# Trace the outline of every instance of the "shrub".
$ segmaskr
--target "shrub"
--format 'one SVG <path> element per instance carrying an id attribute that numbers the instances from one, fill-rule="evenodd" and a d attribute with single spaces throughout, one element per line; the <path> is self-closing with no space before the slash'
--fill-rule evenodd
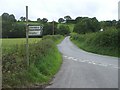
<path id="1" fill-rule="evenodd" d="M 114 56 L 120 56 L 119 48 L 120 46 L 119 40 L 120 36 L 120 30 L 113 28 L 107 28 L 109 29 L 102 32 L 91 33 L 85 34 L 72 34 L 71 37 L 73 41 L 75 41 L 78 46 L 83 49 L 91 52 L 95 52 L 96 53 L 109 55 Z"/>
<path id="2" fill-rule="evenodd" d="M 57 31 L 57 34 L 64 35 L 69 35 L 70 34 L 70 30 L 69 27 L 70 26 L 60 25 Z"/>
<path id="3" fill-rule="evenodd" d="M 29 55 L 30 65 L 31 66 L 27 67 L 26 60 L 26 52 L 25 45 L 18 45 L 11 47 L 13 46 L 9 47 L 14 49 L 10 49 L 10 52 L 7 52 L 3 51 L 2 57 L 3 63 L 2 61 L 3 69 L 2 67 L 3 75 L 3 81 L 2 79 L 3 84 L 3 88 L 11 87 L 13 88 L 18 87 L 32 87 L 36 85 L 37 83 L 40 87 L 40 85 L 43 85 L 49 82 L 49 81 L 58 70 L 61 64 L 62 60 L 61 54 L 59 52 L 57 48 L 56 43 L 58 39 L 55 39 L 55 36 L 54 39 L 48 39 L 47 38 L 40 41 L 41 42 L 34 43 L 29 45 Z M 60 40 L 61 38 L 61 36 L 57 36 L 59 37 Z M 48 36 L 46 37 L 50 37 L 52 36 Z M 54 42 L 53 40 L 54 40 L 56 41 Z"/>

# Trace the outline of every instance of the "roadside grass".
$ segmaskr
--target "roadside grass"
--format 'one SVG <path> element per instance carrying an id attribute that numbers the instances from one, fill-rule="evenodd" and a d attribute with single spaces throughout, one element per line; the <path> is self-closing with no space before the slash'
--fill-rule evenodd
<path id="1" fill-rule="evenodd" d="M 29 46 L 30 50 L 29 55 L 30 65 L 31 66 L 27 67 L 26 63 L 25 46 L 23 44 L 19 45 L 19 49 L 18 47 L 13 45 L 13 47 L 12 46 L 10 47 L 14 49 L 9 50 L 12 52 L 3 52 L 2 55 L 2 61 L 3 69 L 2 68 L 3 75 L 2 79 L 3 77 L 2 83 L 3 81 L 2 87 L 5 88 L 25 88 L 32 87 L 32 88 L 36 87 L 40 87 L 40 88 L 44 86 L 49 83 L 49 82 L 57 71 L 58 71 L 61 65 L 62 61 L 62 56 L 58 50 L 56 45 L 58 41 L 58 39 L 57 39 L 54 41 L 51 39 L 46 38 L 46 39 L 38 41 L 39 42 L 34 43 L 30 43 Z M 59 44 L 61 40 L 62 42 L 63 36 L 53 36 L 54 38 L 57 37 L 62 37 L 60 38 L 59 39 Z"/>
<path id="2" fill-rule="evenodd" d="M 46 39 L 51 39 L 52 40 L 57 44 L 58 44 L 65 38 L 61 35 L 46 35 L 48 36 L 45 36 L 41 39 L 45 40 Z"/>
<path id="3" fill-rule="evenodd" d="M 91 33 L 83 35 L 85 34 L 71 34 L 71 41 L 75 44 L 80 48 L 86 51 L 98 54 L 107 55 L 111 56 L 120 57 L 120 55 L 119 48 L 120 44 L 118 40 L 120 34 L 118 33 L 120 33 L 119 30 L 115 29 L 111 29 L 107 30 L 103 32 Z"/>

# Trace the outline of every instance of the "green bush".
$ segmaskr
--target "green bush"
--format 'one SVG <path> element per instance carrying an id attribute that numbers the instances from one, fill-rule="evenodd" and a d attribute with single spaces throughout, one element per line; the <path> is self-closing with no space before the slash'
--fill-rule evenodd
<path id="1" fill-rule="evenodd" d="M 109 29 L 102 32 L 91 33 L 83 35 L 84 34 L 71 34 L 71 37 L 74 43 L 75 43 L 81 48 L 88 51 L 96 53 L 108 55 L 120 57 L 120 53 L 119 50 L 120 44 L 118 39 L 120 38 L 120 30 L 112 28 L 109 28 Z"/>
<path id="2" fill-rule="evenodd" d="M 51 39 L 52 40 L 57 44 L 63 39 L 63 36 L 61 35 L 47 35 L 43 37 L 43 40 L 47 39 Z"/>
<path id="3" fill-rule="evenodd" d="M 59 25 L 57 32 L 57 34 L 64 35 L 69 35 L 70 34 L 70 30 L 69 26 L 67 26 L 60 24 L 62 25 Z"/>
<path id="4" fill-rule="evenodd" d="M 2 61 L 3 69 L 2 67 L 3 75 L 3 81 L 2 79 L 3 84 L 3 88 L 13 87 L 11 88 L 20 87 L 32 87 L 36 85 L 38 85 L 40 86 L 48 83 L 53 76 L 58 70 L 62 62 L 62 58 L 61 55 L 58 50 L 55 42 L 59 39 L 54 40 L 56 41 L 54 42 L 53 40 L 49 39 L 44 39 L 39 42 L 32 44 L 29 45 L 30 53 L 29 51 L 30 65 L 31 66 L 27 67 L 26 60 L 26 52 L 25 45 L 21 45 L 18 47 L 17 45 L 10 48 L 14 48 L 9 50 L 11 50 L 11 52 L 4 52 L 3 50 Z M 60 40 L 60 38 L 62 37 L 58 36 Z"/>
<path id="5" fill-rule="evenodd" d="M 79 20 L 79 23 L 78 21 L 74 28 L 73 32 L 75 32 L 79 34 L 85 34 L 91 32 L 96 32 L 100 30 L 100 24 L 96 18 L 81 18 L 81 20 Z"/>

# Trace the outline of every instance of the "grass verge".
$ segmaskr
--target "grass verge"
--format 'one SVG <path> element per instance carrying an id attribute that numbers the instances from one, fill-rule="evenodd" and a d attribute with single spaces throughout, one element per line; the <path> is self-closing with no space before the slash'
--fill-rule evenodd
<path id="1" fill-rule="evenodd" d="M 26 65 L 25 45 L 19 45 L 19 47 L 15 46 L 10 48 L 15 48 L 10 50 L 12 51 L 10 52 L 4 52 L 4 50 L 2 56 L 2 60 L 3 70 L 2 68 L 3 74 L 3 81 L 2 79 L 3 84 L 3 88 L 21 88 L 36 87 L 41 87 L 48 83 L 54 75 L 59 69 L 61 65 L 62 61 L 62 57 L 60 53 L 57 48 L 56 43 L 54 43 L 59 41 L 57 40 L 54 42 L 52 39 L 47 39 L 47 38 L 45 39 L 33 44 L 29 44 L 30 51 L 29 53 L 30 61 L 30 65 L 28 68 Z M 61 41 L 62 35 L 59 42 Z"/>
<path id="2" fill-rule="evenodd" d="M 103 32 L 92 33 L 86 34 L 81 35 L 83 34 L 71 34 L 71 41 L 75 44 L 80 48 L 86 51 L 94 53 L 103 55 L 107 55 L 111 56 L 120 57 L 120 53 L 119 50 L 120 44 L 118 40 L 120 34 L 119 30 L 115 29 L 109 29 L 111 30 L 107 30 Z"/>

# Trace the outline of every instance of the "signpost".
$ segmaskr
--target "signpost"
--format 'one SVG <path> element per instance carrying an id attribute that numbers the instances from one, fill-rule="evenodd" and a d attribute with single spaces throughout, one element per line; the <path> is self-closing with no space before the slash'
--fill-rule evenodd
<path id="1" fill-rule="evenodd" d="M 29 67 L 29 50 L 28 37 L 28 31 L 29 33 L 28 24 L 28 6 L 26 6 L 26 59 L 27 67 Z"/>
<path id="2" fill-rule="evenodd" d="M 41 36 L 43 31 L 43 26 L 29 26 L 29 31 L 28 35 L 31 36 Z"/>
<path id="3" fill-rule="evenodd" d="M 29 36 L 41 36 L 43 31 L 43 26 L 28 26 L 28 6 L 26 6 L 26 63 L 28 68 L 30 64 L 29 57 L 29 45 L 28 40 L 29 42 L 28 38 L 29 40 Z"/>

